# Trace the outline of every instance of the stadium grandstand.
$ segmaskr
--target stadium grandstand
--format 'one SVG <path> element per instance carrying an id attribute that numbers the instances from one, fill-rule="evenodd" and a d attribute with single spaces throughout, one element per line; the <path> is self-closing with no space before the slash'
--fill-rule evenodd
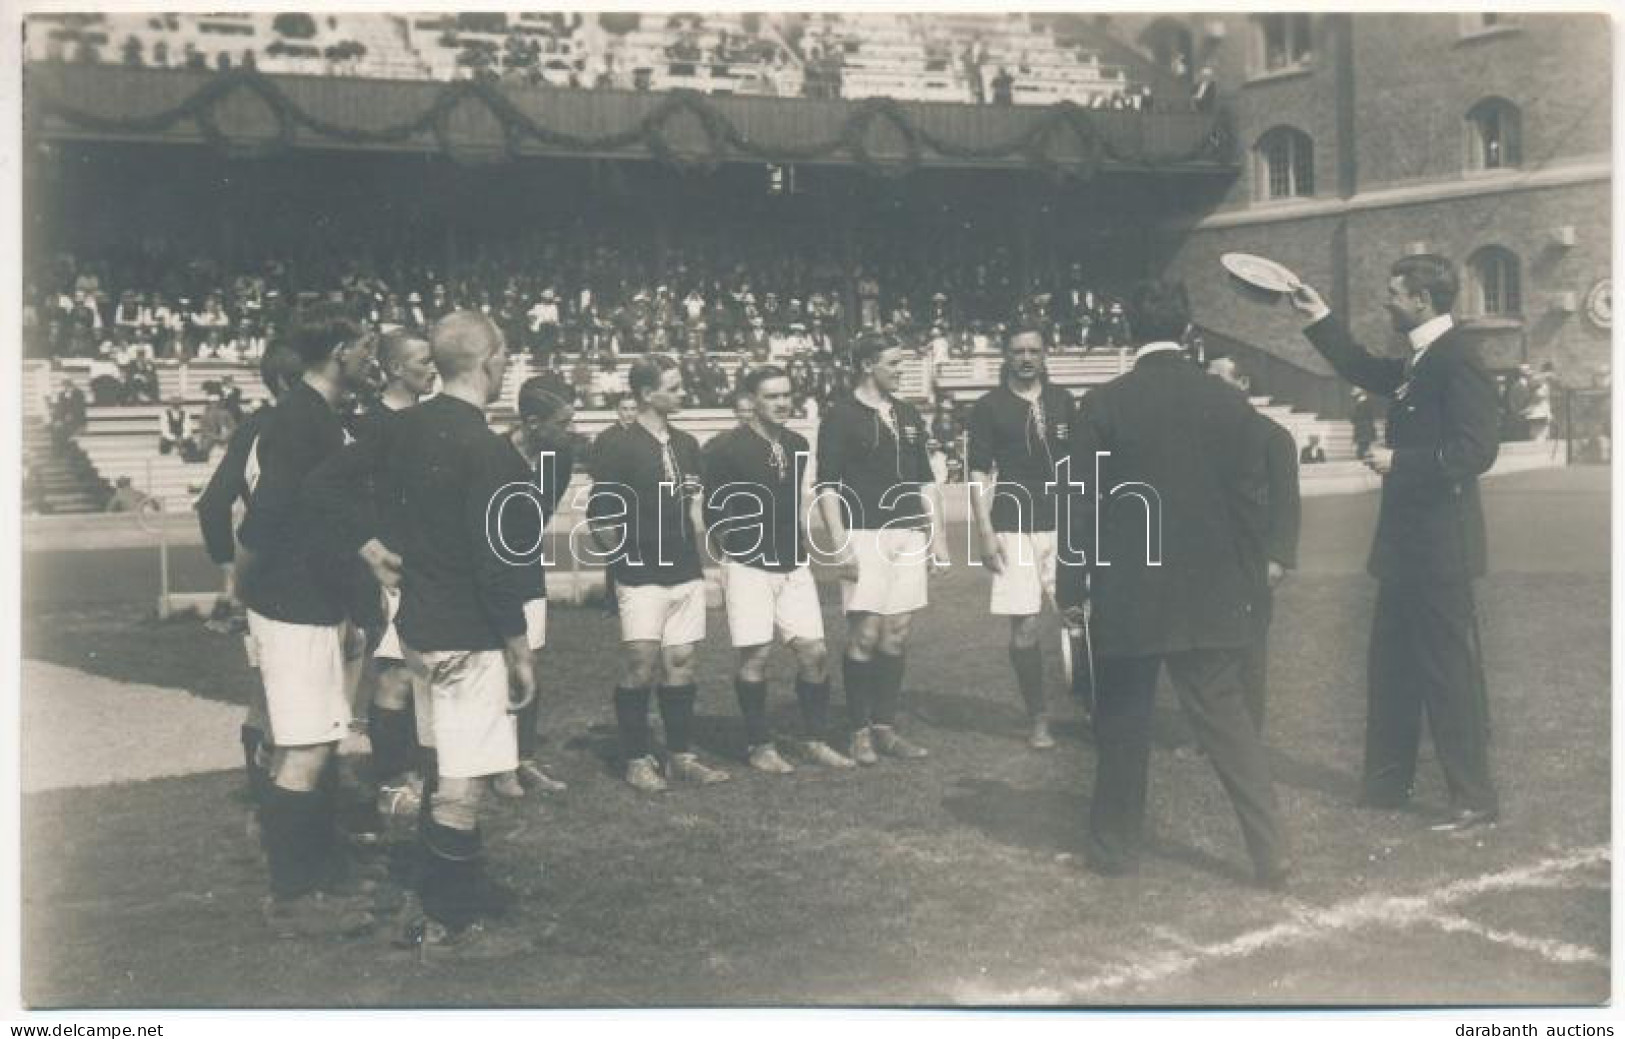
<path id="1" fill-rule="evenodd" d="M 603 14 L 566 13 L 389 15 L 236 13 L 37 15 L 27 25 L 28 213 L 23 342 L 28 504 L 42 513 L 97 510 L 122 477 L 170 510 L 184 509 L 204 483 L 233 424 L 264 398 L 256 361 L 299 309 L 317 300 L 343 301 L 375 327 L 425 327 L 453 308 L 483 309 L 504 329 L 515 359 L 492 423 L 509 424 L 518 383 L 544 373 L 575 401 L 585 436 L 609 422 L 633 357 L 652 350 L 680 355 L 690 400 L 683 424 L 702 438 L 731 425 L 731 393 L 744 369 L 771 360 L 789 368 L 804 429 L 852 380 L 845 355 L 859 333 L 888 334 L 912 349 L 902 393 L 928 409 L 944 474 L 962 476 L 962 406 L 998 382 L 1002 337 L 1016 324 L 1041 328 L 1053 345 L 1051 378 L 1077 392 L 1116 376 L 1131 357 L 1120 293 L 1155 264 L 1160 241 L 1152 214 L 1198 205 L 1222 190 L 1236 169 L 1219 115 L 1194 112 L 1180 79 L 1092 23 L 1034 16 Z M 1265 404 L 1302 439 L 1314 432 L 1333 458 L 1353 456 L 1347 428 L 1313 396 Z"/>
<path id="2" fill-rule="evenodd" d="M 831 14 L 567 13 L 551 12 L 378 15 L 247 12 L 144 14 L 140 13 L 35 15 L 25 54 L 29 61 L 106 62 L 142 67 L 207 69 L 254 68 L 268 73 L 406 80 L 450 80 L 479 77 L 572 88 L 663 91 L 681 89 L 720 94 L 1039 105 L 1068 101 L 1091 107 L 1139 107 L 1149 96 L 1124 66 L 1109 63 L 1088 43 L 1062 37 L 1030 16 L 849 13 Z"/>

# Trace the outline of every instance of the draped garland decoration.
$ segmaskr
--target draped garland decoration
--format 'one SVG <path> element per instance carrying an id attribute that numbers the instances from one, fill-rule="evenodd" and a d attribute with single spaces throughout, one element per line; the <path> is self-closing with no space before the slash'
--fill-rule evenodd
<path id="1" fill-rule="evenodd" d="M 222 130 L 216 111 L 235 94 L 245 91 L 263 103 L 277 123 L 272 140 L 251 150 L 273 151 L 291 146 L 297 129 L 324 139 L 358 145 L 401 144 L 429 132 L 443 153 L 460 160 L 450 135 L 451 115 L 465 103 L 482 107 L 500 126 L 506 156 L 517 156 L 528 141 L 558 151 L 613 152 L 641 145 L 657 160 L 685 170 L 708 170 L 731 158 L 788 164 L 845 157 L 871 173 L 897 177 L 920 167 L 927 152 L 958 161 L 1006 160 L 1018 156 L 1030 166 L 1055 178 L 1087 180 L 1105 163 L 1156 167 L 1194 162 L 1229 164 L 1233 139 L 1221 119 L 1214 118 L 1207 133 L 1193 146 L 1177 154 L 1150 154 L 1142 147 L 1126 147 L 1098 131 L 1090 111 L 1066 100 L 1049 107 L 1011 140 L 978 146 L 944 139 L 919 124 L 904 105 L 886 97 L 855 101 L 834 138 L 802 144 L 758 142 L 739 130 L 706 94 L 689 90 L 670 90 L 652 109 L 625 129 L 601 135 L 573 134 L 544 126 L 518 107 L 492 82 L 479 79 L 442 83 L 431 103 L 415 116 L 392 125 L 373 127 L 342 126 L 319 117 L 290 98 L 273 78 L 251 68 L 219 72 L 186 99 L 166 111 L 137 116 L 103 116 L 50 96 L 31 82 L 30 99 L 38 113 L 54 117 L 78 129 L 111 134 L 162 133 L 190 120 L 209 144 L 231 151 L 244 150 Z M 698 126 L 705 145 L 698 151 L 674 146 L 671 130 L 685 122 Z M 902 147 L 901 157 L 876 156 L 869 139 L 876 130 L 896 136 Z M 1078 151 L 1069 155 L 1064 149 L 1069 137 Z"/>

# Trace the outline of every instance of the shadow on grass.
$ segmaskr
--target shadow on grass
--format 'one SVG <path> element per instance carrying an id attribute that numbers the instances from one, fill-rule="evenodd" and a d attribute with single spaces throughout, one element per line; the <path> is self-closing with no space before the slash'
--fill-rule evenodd
<path id="1" fill-rule="evenodd" d="M 1020 789 L 1002 781 L 970 779 L 959 783 L 941 804 L 956 821 L 1001 844 L 1044 855 L 1069 855 L 1083 862 L 1087 859 L 1089 798 L 1085 788 L 1069 791 Z M 1240 884 L 1248 883 L 1252 875 L 1245 868 L 1162 834 L 1147 834 L 1144 853 Z"/>

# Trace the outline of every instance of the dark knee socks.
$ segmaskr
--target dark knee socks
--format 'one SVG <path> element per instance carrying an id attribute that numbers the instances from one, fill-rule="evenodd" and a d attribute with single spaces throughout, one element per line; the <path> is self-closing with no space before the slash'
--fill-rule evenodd
<path id="1" fill-rule="evenodd" d="M 372 747 L 375 778 L 381 782 L 392 780 L 411 769 L 413 765 L 416 731 L 413 708 L 388 708 L 373 704 L 369 710 L 369 736 Z"/>
<path id="2" fill-rule="evenodd" d="M 1047 710 L 1044 683 L 1042 650 L 1037 644 L 1025 647 L 1009 646 L 1009 657 L 1014 670 L 1023 703 L 1030 718 L 1035 719 L 1046 716 Z"/>
<path id="3" fill-rule="evenodd" d="M 617 687 L 614 694 L 614 705 L 620 746 L 625 760 L 630 761 L 647 756 L 650 752 L 650 732 L 648 714 L 651 691 L 648 687 L 632 689 Z"/>
<path id="4" fill-rule="evenodd" d="M 877 651 L 871 661 L 872 671 L 872 720 L 874 724 L 890 726 L 895 725 L 898 708 L 900 703 L 904 671 L 904 657 Z"/>
<path id="5" fill-rule="evenodd" d="M 796 694 L 801 716 L 804 736 L 811 740 L 822 740 L 826 738 L 829 721 L 830 686 L 827 680 L 816 683 L 798 679 L 796 686 Z"/>
<path id="6" fill-rule="evenodd" d="M 736 678 L 735 689 L 745 725 L 748 746 L 754 748 L 770 742 L 770 737 L 767 716 L 768 687 L 766 681 L 748 681 Z"/>
<path id="7" fill-rule="evenodd" d="M 856 732 L 865 728 L 871 723 L 875 660 L 860 661 L 845 655 L 842 666 L 848 726 L 851 731 Z"/>
<path id="8" fill-rule="evenodd" d="M 269 783 L 260 810 L 261 842 L 267 857 L 272 895 L 279 899 L 290 899 L 313 893 L 326 878 L 331 837 L 331 821 L 326 796 L 321 790 L 293 791 Z"/>
<path id="9" fill-rule="evenodd" d="M 419 882 L 419 899 L 426 915 L 449 928 L 459 929 L 472 923 L 482 915 L 483 909 L 479 888 L 483 867 L 482 840 L 478 829 L 466 830 L 449 826 L 437 821 L 430 812 L 422 818 L 420 836 L 424 847 L 423 864 Z"/>
<path id="10" fill-rule="evenodd" d="M 691 735 L 696 696 L 695 685 L 660 685 L 658 697 L 660 712 L 665 732 L 667 750 L 673 754 L 689 753 L 691 746 Z"/>

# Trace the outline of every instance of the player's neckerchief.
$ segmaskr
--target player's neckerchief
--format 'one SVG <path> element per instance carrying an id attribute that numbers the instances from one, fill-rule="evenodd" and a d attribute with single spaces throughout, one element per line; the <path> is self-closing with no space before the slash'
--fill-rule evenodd
<path id="1" fill-rule="evenodd" d="M 777 480 L 781 482 L 785 480 L 789 467 L 788 458 L 781 441 L 777 438 L 768 437 L 753 425 L 747 423 L 747 428 L 769 445 L 771 461 L 774 468 Z"/>

